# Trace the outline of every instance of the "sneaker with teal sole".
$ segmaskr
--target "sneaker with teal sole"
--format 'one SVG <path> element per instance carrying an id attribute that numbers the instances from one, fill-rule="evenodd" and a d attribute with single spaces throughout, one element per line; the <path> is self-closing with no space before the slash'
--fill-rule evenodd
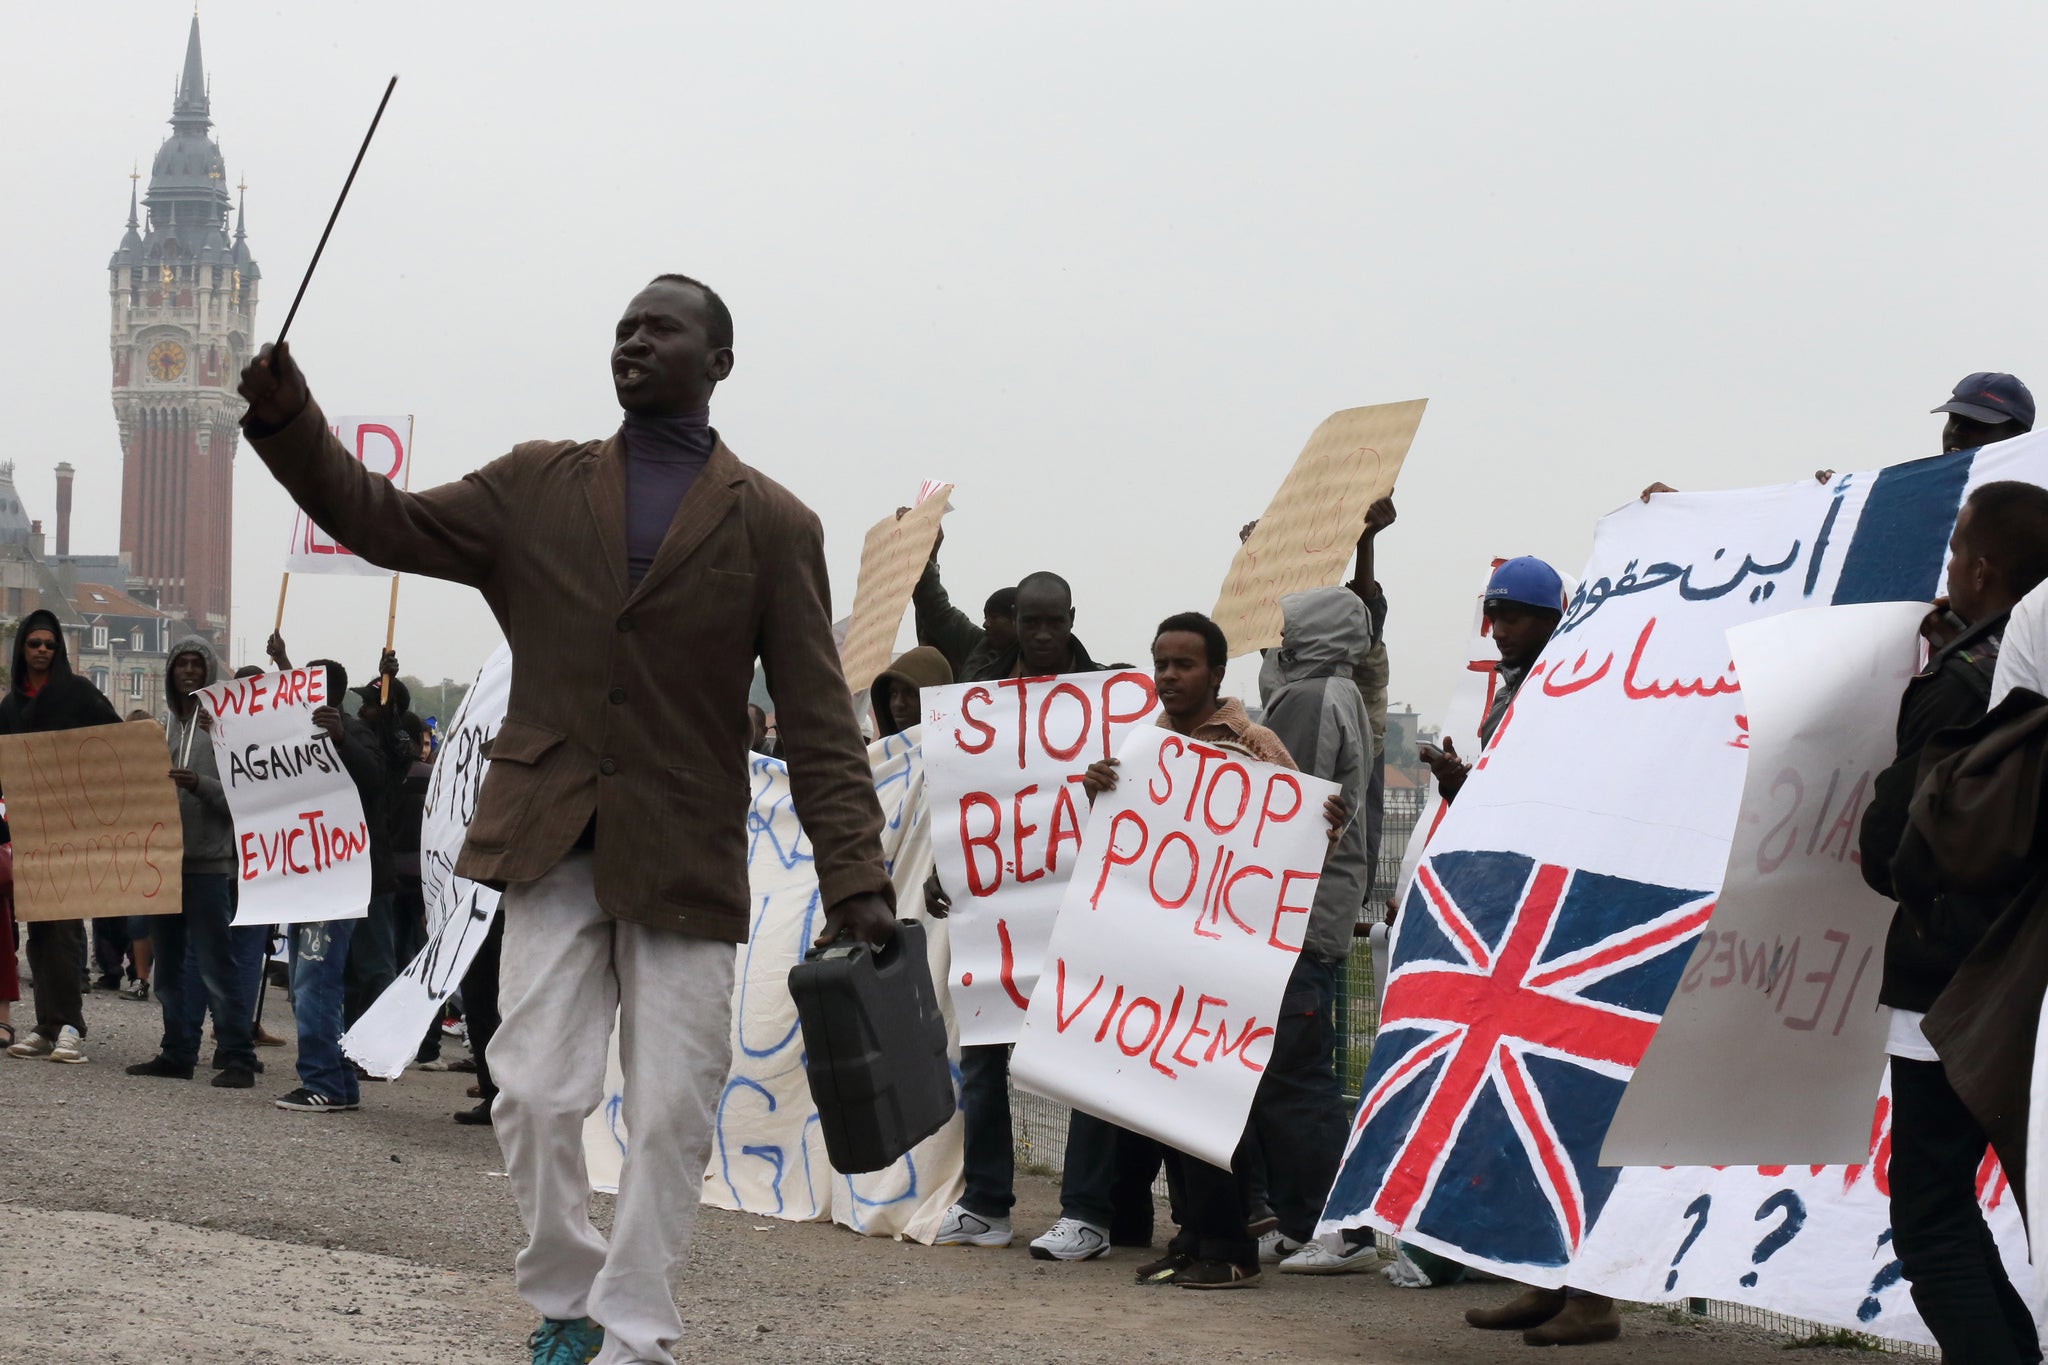
<path id="1" fill-rule="evenodd" d="M 604 1340 L 603 1328 L 587 1317 L 576 1319 L 560 1319 L 544 1318 L 541 1325 L 529 1336 L 528 1345 L 532 1352 L 532 1365 L 586 1365 L 598 1355 Z"/>

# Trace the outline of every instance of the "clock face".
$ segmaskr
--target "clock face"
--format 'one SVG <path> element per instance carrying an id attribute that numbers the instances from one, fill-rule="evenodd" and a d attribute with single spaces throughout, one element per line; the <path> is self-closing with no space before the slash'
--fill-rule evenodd
<path id="1" fill-rule="evenodd" d="M 185 371 L 187 361 L 185 349 L 175 341 L 165 340 L 157 342 L 148 352 L 146 366 L 148 374 L 158 382 L 170 382 L 179 378 Z"/>

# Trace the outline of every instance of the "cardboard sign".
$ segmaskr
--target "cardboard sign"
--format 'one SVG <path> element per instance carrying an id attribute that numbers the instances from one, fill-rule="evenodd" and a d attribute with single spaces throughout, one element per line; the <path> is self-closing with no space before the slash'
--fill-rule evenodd
<path id="1" fill-rule="evenodd" d="M 1155 726 L 1133 732 L 1119 749 L 1119 785 L 1097 799 L 1049 947 L 1045 975 L 1033 996 L 1011 1064 L 1018 1085 L 1151 1137 L 1228 1170 L 1271 1049 L 1279 1006 L 1300 948 L 1329 842 L 1323 806 L 1337 784 L 1247 758 Z"/>
<path id="2" fill-rule="evenodd" d="M 892 514 L 872 526 L 865 537 L 855 596 L 840 653 L 842 668 L 849 690 L 856 695 L 865 692 L 891 661 L 898 632 L 917 582 L 931 556 L 948 500 L 949 485 L 930 495 L 921 495 L 919 504 L 900 518 Z"/>
<path id="3" fill-rule="evenodd" d="M 70 730 L 0 736 L 0 777 L 13 844 L 14 914 L 22 922 L 181 913 L 182 905 L 182 821 L 162 727 L 153 722 L 137 721 Z"/>
<path id="4" fill-rule="evenodd" d="M 403 487 L 409 487 L 413 420 L 410 415 L 397 417 L 341 417 L 330 420 L 330 430 L 340 442 L 363 466 Z M 303 511 L 296 510 L 284 568 L 287 572 L 382 577 L 392 577 L 392 571 L 372 565 L 335 541 L 309 519 Z"/>
<path id="5" fill-rule="evenodd" d="M 1718 904 L 1608 1131 L 1600 1159 L 1607 1166 L 1857 1162 L 1868 1154 L 1871 1095 L 1883 1070 L 1887 1014 L 1877 1008 L 1886 938 L 1895 907 L 1862 881 L 1856 840 L 1875 776 L 1893 761 L 1900 696 L 1919 665 L 1918 626 L 1928 606 L 1909 602 L 1821 608 L 1789 613 L 1727 631 L 1745 701 L 1750 756 L 1734 840 Z"/>
<path id="6" fill-rule="evenodd" d="M 788 769 L 780 760 L 756 755 L 750 760 L 749 885 L 755 910 L 747 943 L 739 946 L 732 1004 L 732 1067 L 715 1113 L 713 1154 L 703 1177 L 702 1203 L 795 1222 L 830 1219 L 867 1236 L 902 1236 L 929 1243 L 962 1188 L 962 1122 L 957 1117 L 887 1170 L 850 1176 L 831 1169 L 803 1061 L 803 1043 L 786 978 L 818 933 L 822 915 L 812 847 L 794 813 Z M 899 917 L 923 921 L 942 1013 L 952 1019 L 945 985 L 946 921 L 925 919 L 921 890 L 931 867 L 931 831 L 918 733 L 916 729 L 876 741 L 868 752 L 884 823 L 880 849 L 895 888 Z M 630 1139 L 625 1126 L 623 1084 L 614 1037 L 605 1098 L 584 1126 L 586 1161 L 594 1189 L 614 1192 Z"/>
<path id="7" fill-rule="evenodd" d="M 923 689 L 923 744 L 931 791 L 934 855 L 941 882 L 950 897 L 951 985 L 963 1046 L 1013 1042 L 1019 1035 L 1066 887 L 1077 865 L 1089 809 L 1081 781 L 1088 765 L 1115 754 L 1132 731 L 1151 726 L 1159 707 L 1149 675 L 1127 671 L 976 683 Z"/>
<path id="8" fill-rule="evenodd" d="M 1366 511 L 1375 500 L 1390 495 L 1423 413 L 1426 399 L 1343 410 L 1326 419 L 1309 438 L 1248 540 L 1238 548 L 1211 616 L 1224 632 L 1233 657 L 1280 645 L 1282 634 L 1281 598 L 1291 593 L 1338 584 L 1364 527 Z"/>
<path id="9" fill-rule="evenodd" d="M 421 829 L 421 885 L 428 935 L 426 945 L 340 1039 L 343 1052 L 375 1076 L 395 1080 L 418 1054 L 419 1042 L 465 976 L 498 914 L 500 893 L 453 873 L 489 762 L 482 752 L 501 724 L 509 703 L 511 656 L 509 645 L 501 645 L 484 665 L 443 735 L 429 784 Z"/>
<path id="10" fill-rule="evenodd" d="M 1688 974 L 1730 861 L 1750 752 L 1749 715 L 1727 642 L 1730 628 L 1807 607 L 1930 600 L 1938 592 L 1958 507 L 1974 487 L 2005 478 L 2048 484 L 2048 436 L 2038 434 L 1903 465 L 1753 490 L 1633 499 L 1598 524 L 1591 561 L 1559 625 L 1435 837 L 1401 911 L 1386 1001 L 1347 1155 L 1324 1214 L 1328 1227 L 1374 1227 L 1465 1263 L 1537 1285 L 1581 1284 L 1571 1260 L 1598 1225 L 1621 1172 L 1599 1160 L 1608 1126 L 1673 994 Z M 1798 1018 L 1810 1017 L 1834 958 L 1832 942 L 1823 961 L 1800 957 Z M 1836 991 L 1852 986 L 1854 963 L 1845 959 Z"/>
<path id="11" fill-rule="evenodd" d="M 362 918 L 367 914 L 371 884 L 369 833 L 359 795 L 335 742 L 313 722 L 313 711 L 340 700 L 327 697 L 327 669 L 315 666 L 219 683 L 194 694 L 215 720 L 210 731 L 218 771 L 235 822 L 236 883 L 240 892 L 234 925 L 268 925 Z"/>

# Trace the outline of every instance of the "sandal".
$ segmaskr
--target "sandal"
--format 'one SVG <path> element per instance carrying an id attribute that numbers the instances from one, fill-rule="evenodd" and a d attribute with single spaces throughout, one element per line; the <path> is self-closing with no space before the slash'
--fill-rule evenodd
<path id="1" fill-rule="evenodd" d="M 4 1042 L 0 1042 L 0 1048 L 10 1047 L 16 1042 L 16 1034 L 14 1026 L 10 1023 L 0 1023 L 0 1031 L 4 1031 L 5 1037 Z"/>

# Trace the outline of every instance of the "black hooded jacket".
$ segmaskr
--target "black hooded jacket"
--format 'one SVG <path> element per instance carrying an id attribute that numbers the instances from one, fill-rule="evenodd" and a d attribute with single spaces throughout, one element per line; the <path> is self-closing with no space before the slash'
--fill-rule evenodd
<path id="1" fill-rule="evenodd" d="M 40 608 L 28 614 L 17 627 L 13 641 L 8 691 L 0 703 L 0 734 L 51 732 L 119 722 L 121 718 L 107 698 L 91 682 L 72 673 L 64 635 L 55 614 Z M 56 653 L 45 686 L 32 696 L 27 691 L 27 673 L 24 644 L 27 635 L 37 628 L 48 629 L 56 638 Z"/>
<path id="2" fill-rule="evenodd" d="M 118 723 L 121 718 L 109 701 L 90 681 L 71 673 L 64 634 L 54 614 L 40 608 L 28 614 L 17 627 L 14 638 L 7 693 L 0 701 L 0 734 L 39 733 Z M 28 694 L 24 640 L 36 628 L 49 629 L 56 637 L 56 651 L 45 686 L 32 696 Z M 4 821 L 0 820 L 0 841 L 12 839 Z"/>
<path id="3" fill-rule="evenodd" d="M 370 860 L 373 896 L 392 894 L 397 889 L 392 834 L 392 811 L 411 760 L 403 752 L 394 727 L 373 726 L 354 716 L 342 715 L 342 736 L 336 747 L 360 797 L 370 840 Z M 347 669 L 332 660 L 313 661 L 327 669 L 329 702 L 338 709 L 349 690 Z"/>

